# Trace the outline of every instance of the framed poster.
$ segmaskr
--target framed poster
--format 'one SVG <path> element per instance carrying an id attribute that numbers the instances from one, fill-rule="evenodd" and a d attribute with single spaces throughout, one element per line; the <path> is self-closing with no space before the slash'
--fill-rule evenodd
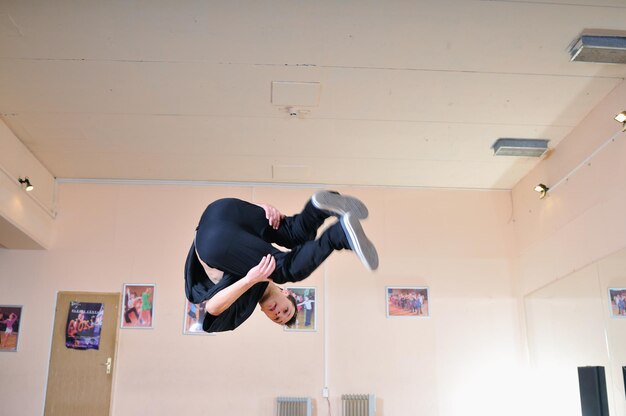
<path id="1" fill-rule="evenodd" d="M 316 331 L 316 325 L 317 321 L 316 316 L 317 309 L 316 300 L 316 289 L 313 287 L 286 287 L 285 290 L 295 299 L 296 307 L 296 322 L 290 327 L 284 326 L 285 331 Z"/>
<path id="2" fill-rule="evenodd" d="M 214 334 L 205 332 L 202 327 L 203 322 L 205 313 L 205 309 L 206 301 L 204 301 L 199 304 L 194 304 L 190 302 L 186 298 L 185 305 L 185 311 L 183 329 L 183 335 L 216 335 Z"/>
<path id="3" fill-rule="evenodd" d="M 123 312 L 121 315 L 121 328 L 149 329 L 153 329 L 154 304 L 155 284 L 147 284 L 124 284 L 123 295 Z"/>
<path id="4" fill-rule="evenodd" d="M 386 287 L 386 299 L 387 317 L 415 317 L 420 318 L 429 317 L 429 291 L 427 287 Z"/>
<path id="5" fill-rule="evenodd" d="M 16 352 L 18 348 L 20 326 L 22 315 L 22 306 L 14 305 L 0 305 L 0 352 Z"/>
<path id="6" fill-rule="evenodd" d="M 618 318 L 626 318 L 626 288 L 609 288 L 609 301 L 610 305 L 611 317 Z"/>

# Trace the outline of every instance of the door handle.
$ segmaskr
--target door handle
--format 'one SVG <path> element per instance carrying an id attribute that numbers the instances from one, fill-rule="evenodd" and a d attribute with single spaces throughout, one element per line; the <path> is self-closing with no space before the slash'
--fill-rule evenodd
<path id="1" fill-rule="evenodd" d="M 106 362 L 101 364 L 101 365 L 106 366 L 106 374 L 111 374 L 112 362 L 112 358 L 110 357 L 108 357 Z"/>

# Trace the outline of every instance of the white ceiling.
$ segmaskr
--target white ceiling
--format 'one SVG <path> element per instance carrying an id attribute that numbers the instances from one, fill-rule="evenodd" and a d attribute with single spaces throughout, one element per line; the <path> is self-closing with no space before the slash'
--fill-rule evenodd
<path id="1" fill-rule="evenodd" d="M 585 28 L 624 30 L 626 19 L 626 0 L 595 0 L 501 1 L 497 0 L 357 1 L 247 0 L 216 1 L 134 0 L 101 1 L 0 0 L 0 112 L 2 119 L 48 169 L 58 178 L 73 178 L 226 181 L 511 189 L 539 160 L 494 156 L 490 147 L 498 137 L 546 138 L 554 148 L 626 75 L 626 66 L 569 62 L 568 46 Z M 272 104 L 272 82 L 319 83 L 312 102 L 293 102 L 299 116 L 289 116 L 284 103 Z M 285 91 L 288 101 L 304 99 L 297 88 Z"/>

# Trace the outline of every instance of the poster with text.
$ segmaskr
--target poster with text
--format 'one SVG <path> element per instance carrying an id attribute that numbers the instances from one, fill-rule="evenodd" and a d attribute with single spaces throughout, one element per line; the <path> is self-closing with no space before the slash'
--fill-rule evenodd
<path id="1" fill-rule="evenodd" d="M 68 312 L 66 338 L 66 347 L 72 349 L 86 350 L 87 349 L 99 349 L 100 338 L 104 309 L 103 303 L 93 303 L 72 301 Z"/>

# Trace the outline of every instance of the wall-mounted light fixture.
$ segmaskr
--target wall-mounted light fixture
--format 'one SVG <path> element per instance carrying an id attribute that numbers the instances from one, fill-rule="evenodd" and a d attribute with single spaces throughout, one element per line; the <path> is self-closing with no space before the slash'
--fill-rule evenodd
<path id="1" fill-rule="evenodd" d="M 19 181 L 23 188 L 24 189 L 28 192 L 32 191 L 34 188 L 34 186 L 33 186 L 28 178 L 28 177 L 23 178 L 25 179 L 19 178 Z"/>
<path id="2" fill-rule="evenodd" d="M 534 190 L 540 194 L 539 198 L 541 199 L 545 198 L 549 189 L 545 184 L 541 183 L 537 185 L 536 185 L 534 189 Z"/>
<path id="3" fill-rule="evenodd" d="M 626 111 L 622 111 L 622 112 L 618 114 L 615 116 L 615 120 L 623 124 L 623 130 L 621 131 L 626 131 Z"/>
<path id="4" fill-rule="evenodd" d="M 614 134 L 607 140 L 597 148 L 593 152 L 566 175 L 556 182 L 549 188 L 545 185 L 540 183 L 533 189 L 540 194 L 540 198 L 543 199 L 546 195 L 548 191 L 553 191 L 564 182 L 568 180 L 572 175 L 584 166 L 591 166 L 590 162 L 593 158 L 593 157 L 610 144 L 615 142 L 616 138 L 621 135 L 626 131 L 626 111 L 623 111 L 614 117 L 615 120 L 623 124 L 624 128 Z"/>

